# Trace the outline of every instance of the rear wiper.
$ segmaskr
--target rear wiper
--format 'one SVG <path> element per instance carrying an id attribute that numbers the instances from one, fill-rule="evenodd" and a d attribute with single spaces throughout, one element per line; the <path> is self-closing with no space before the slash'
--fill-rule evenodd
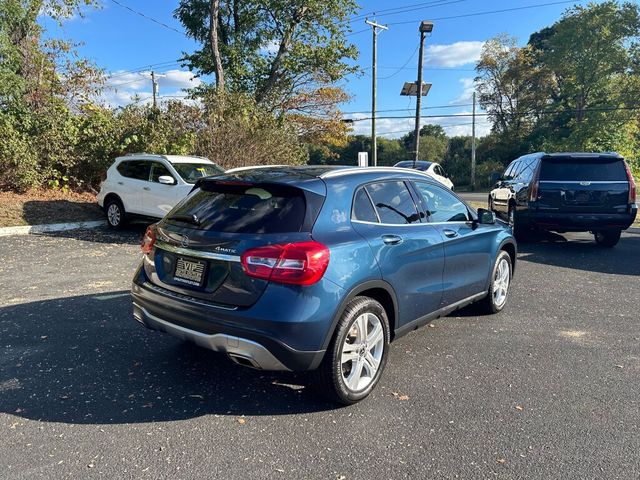
<path id="1" fill-rule="evenodd" d="M 201 223 L 197 216 L 195 214 L 191 215 L 183 214 L 175 214 L 167 218 L 170 220 L 175 220 L 187 223 L 190 223 L 194 225 L 199 226 L 201 225 Z"/>

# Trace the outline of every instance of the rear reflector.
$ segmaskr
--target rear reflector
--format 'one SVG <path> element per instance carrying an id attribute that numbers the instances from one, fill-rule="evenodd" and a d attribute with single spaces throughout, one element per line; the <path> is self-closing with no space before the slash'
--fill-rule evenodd
<path id="1" fill-rule="evenodd" d="M 627 175 L 629 182 L 629 190 L 628 203 L 631 204 L 635 203 L 636 199 L 636 185 L 630 168 L 626 161 L 624 163 Z"/>
<path id="2" fill-rule="evenodd" d="M 311 241 L 295 243 L 270 245 L 256 248 L 245 251 L 241 257 L 242 265 L 246 274 L 252 277 L 282 283 L 300 285 L 310 285 L 319 281 L 325 273 L 329 262 L 330 254 L 326 246 L 318 242 Z"/>
<path id="3" fill-rule="evenodd" d="M 156 224 L 151 224 L 146 230 L 145 234 L 142 239 L 141 244 L 141 249 L 144 254 L 148 254 L 152 252 L 156 242 Z"/>

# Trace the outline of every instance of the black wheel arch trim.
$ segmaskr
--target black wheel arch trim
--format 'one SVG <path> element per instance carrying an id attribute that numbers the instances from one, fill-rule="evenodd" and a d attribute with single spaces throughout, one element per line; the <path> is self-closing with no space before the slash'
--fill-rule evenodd
<path id="1" fill-rule="evenodd" d="M 113 199 L 120 203 L 121 206 L 124 212 L 125 211 L 127 210 L 124 208 L 124 204 L 122 200 L 119 196 L 118 194 L 111 192 L 104 196 L 104 208 L 106 212 L 106 210 L 107 204 Z"/>
<path id="2" fill-rule="evenodd" d="M 323 344 L 323 350 L 326 350 L 335 333 L 335 331 L 337 324 L 348 305 L 355 297 L 368 290 L 375 289 L 383 289 L 390 297 L 393 304 L 393 315 L 394 320 L 393 325 L 390 325 L 392 331 L 390 333 L 392 340 L 394 336 L 394 331 L 397 327 L 398 309 L 398 305 L 396 293 L 391 285 L 383 280 L 371 280 L 362 283 L 350 290 L 346 297 L 341 302 L 332 321 L 331 326 Z"/>
<path id="3" fill-rule="evenodd" d="M 512 271 L 512 276 L 515 271 L 517 256 L 518 251 L 517 244 L 514 240 L 507 238 L 509 239 L 504 239 L 500 244 L 498 249 L 498 253 L 500 251 L 505 250 L 504 246 L 508 245 L 512 246 L 514 250 L 514 255 L 512 259 L 512 263 L 511 267 Z"/>

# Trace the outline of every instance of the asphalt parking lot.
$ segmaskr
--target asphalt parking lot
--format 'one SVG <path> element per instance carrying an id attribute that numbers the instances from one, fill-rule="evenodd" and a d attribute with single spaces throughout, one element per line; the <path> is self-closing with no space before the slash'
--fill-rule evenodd
<path id="1" fill-rule="evenodd" d="M 640 474 L 640 233 L 625 233 L 618 247 L 606 251 L 595 246 L 589 235 L 568 235 L 568 242 L 554 236 L 520 246 L 519 261 L 509 303 L 500 315 L 478 317 L 469 309 L 439 320 L 394 342 L 382 382 L 370 397 L 360 404 L 342 409 L 318 400 L 299 374 L 272 374 L 241 368 L 218 354 L 188 346 L 171 337 L 142 328 L 132 319 L 128 288 L 139 257 L 138 242 L 143 226 L 121 233 L 98 230 L 0 238 L 0 477 L 4 479 L 59 478 L 236 478 L 240 479 L 525 478 L 639 478 Z"/>

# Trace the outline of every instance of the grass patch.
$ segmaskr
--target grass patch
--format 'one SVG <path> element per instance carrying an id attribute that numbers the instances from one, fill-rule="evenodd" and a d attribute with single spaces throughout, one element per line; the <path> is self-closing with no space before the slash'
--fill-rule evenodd
<path id="1" fill-rule="evenodd" d="M 23 194 L 18 194 L 11 192 L 0 192 L 0 227 L 32 225 L 98 220 L 104 218 L 102 211 L 97 204 L 95 195 L 91 193 L 82 193 L 64 192 L 52 190 L 34 190 Z"/>

